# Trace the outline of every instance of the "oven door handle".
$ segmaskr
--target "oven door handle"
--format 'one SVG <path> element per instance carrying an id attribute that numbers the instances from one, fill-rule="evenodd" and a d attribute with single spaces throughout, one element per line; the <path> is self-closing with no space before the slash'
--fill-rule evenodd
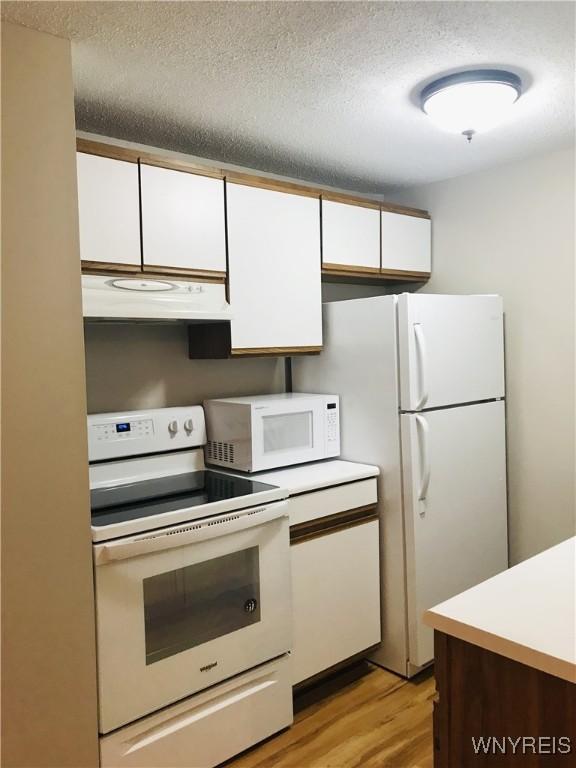
<path id="1" fill-rule="evenodd" d="M 131 537 L 96 545 L 94 549 L 94 562 L 97 567 L 113 561 L 123 560 L 142 555 L 192 544 L 220 537 L 263 525 L 263 524 L 289 516 L 287 500 L 256 508 L 223 514 Z"/>

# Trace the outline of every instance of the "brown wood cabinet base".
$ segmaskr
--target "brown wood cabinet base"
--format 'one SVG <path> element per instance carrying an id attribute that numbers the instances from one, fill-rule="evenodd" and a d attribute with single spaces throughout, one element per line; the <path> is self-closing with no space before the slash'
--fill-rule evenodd
<path id="1" fill-rule="evenodd" d="M 314 355 L 319 354 L 322 350 L 322 346 L 304 346 L 300 347 L 273 347 L 251 348 L 232 348 L 230 357 L 260 357 L 264 356 L 281 357 L 288 357 L 298 355 Z"/>
<path id="2" fill-rule="evenodd" d="M 430 279 L 431 274 L 427 272 L 421 272 L 398 270 L 382 270 L 367 268 L 354 268 L 348 267 L 340 268 L 334 268 L 333 265 L 326 265 L 322 267 L 322 281 L 327 282 L 353 283 L 357 284 L 392 283 L 422 283 L 426 282 Z"/>
<path id="3" fill-rule="evenodd" d="M 471 768 L 487 766 L 530 768 L 543 767 L 574 768 L 576 764 L 576 685 L 445 634 L 435 631 L 435 671 L 437 692 L 434 707 L 434 768 Z"/>
<path id="4" fill-rule="evenodd" d="M 91 262 L 83 260 L 81 265 L 82 273 L 88 274 L 109 275 L 116 278 L 124 276 L 131 278 L 145 278 L 153 280 L 186 280 L 194 282 L 226 283 L 226 273 L 206 270 L 194 270 L 152 266 L 140 267 L 142 266 L 102 262 Z"/>
<path id="5" fill-rule="evenodd" d="M 189 345 L 189 359 L 216 359 L 262 357 L 287 357 L 297 355 L 320 354 L 322 347 L 278 347 L 256 348 L 231 348 L 231 330 L 230 323 L 226 321 L 190 324 L 188 329 Z"/>
<path id="6" fill-rule="evenodd" d="M 142 272 L 141 267 L 137 265 L 124 264 L 108 262 L 99 262 L 82 260 L 81 265 L 82 273 L 108 275 L 115 277 L 120 277 L 124 275 L 131 277 L 140 276 Z"/>

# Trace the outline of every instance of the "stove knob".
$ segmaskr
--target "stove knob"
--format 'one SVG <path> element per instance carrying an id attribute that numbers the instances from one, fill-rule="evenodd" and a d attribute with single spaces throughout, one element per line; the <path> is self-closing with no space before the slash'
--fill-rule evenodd
<path id="1" fill-rule="evenodd" d="M 170 435 L 174 436 L 177 434 L 178 430 L 178 424 L 176 420 L 174 420 L 168 423 L 168 430 L 170 434 Z"/>
<path id="2" fill-rule="evenodd" d="M 188 434 L 192 433 L 192 432 L 194 428 L 193 419 L 189 418 L 185 420 L 184 424 L 184 428 Z"/>

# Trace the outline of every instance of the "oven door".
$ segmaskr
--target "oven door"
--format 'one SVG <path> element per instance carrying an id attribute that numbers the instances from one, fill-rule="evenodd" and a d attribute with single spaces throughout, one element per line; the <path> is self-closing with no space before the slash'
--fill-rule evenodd
<path id="1" fill-rule="evenodd" d="M 96 545 L 94 549 L 96 596 L 100 733 L 106 733 L 155 710 L 285 653 L 291 646 L 291 610 L 288 507 L 286 501 L 271 504 Z"/>
<path id="2" fill-rule="evenodd" d="M 297 399 L 293 401 L 283 401 L 277 406 L 257 406 L 252 409 L 253 471 L 259 471 L 306 462 L 310 462 L 324 458 L 326 453 L 326 426 L 325 403 L 320 399 Z"/>

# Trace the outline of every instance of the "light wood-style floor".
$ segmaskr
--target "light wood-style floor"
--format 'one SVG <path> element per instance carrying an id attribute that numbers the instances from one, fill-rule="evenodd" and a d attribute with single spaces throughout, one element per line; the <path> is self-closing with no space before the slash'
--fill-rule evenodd
<path id="1" fill-rule="evenodd" d="M 432 768 L 432 699 L 435 687 L 432 671 L 425 672 L 412 681 L 406 681 L 371 664 L 364 663 L 351 671 L 341 674 L 321 687 L 302 694 L 297 700 L 293 727 L 257 746 L 227 764 L 227 768 Z"/>

